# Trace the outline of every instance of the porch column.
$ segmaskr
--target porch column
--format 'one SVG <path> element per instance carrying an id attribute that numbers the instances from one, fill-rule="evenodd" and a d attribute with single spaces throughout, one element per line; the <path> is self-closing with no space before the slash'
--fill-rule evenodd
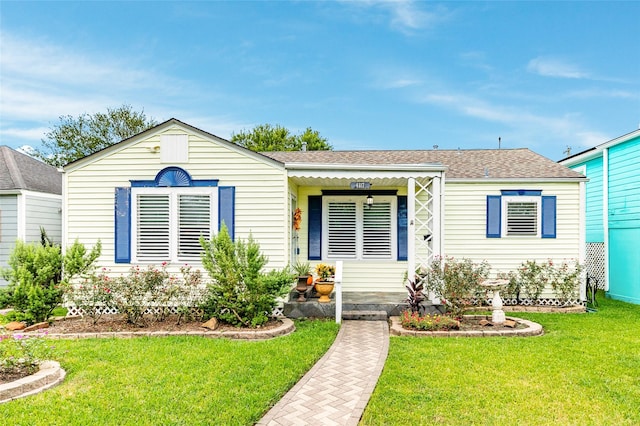
<path id="1" fill-rule="evenodd" d="M 408 223 L 407 234 L 407 267 L 408 279 L 412 281 L 414 280 L 416 271 L 415 264 L 415 178 L 408 178 L 407 185 L 407 219 Z"/>
<path id="2" fill-rule="evenodd" d="M 442 254 L 442 225 L 441 216 L 442 212 L 441 205 L 441 178 L 438 176 L 432 179 L 432 222 L 432 251 L 433 259 Z"/>

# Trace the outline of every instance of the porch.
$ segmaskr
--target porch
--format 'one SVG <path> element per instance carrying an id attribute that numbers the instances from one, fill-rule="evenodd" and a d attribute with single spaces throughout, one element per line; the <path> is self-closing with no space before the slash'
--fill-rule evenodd
<path id="1" fill-rule="evenodd" d="M 342 291 L 342 319 L 377 320 L 399 315 L 409 306 L 406 302 L 407 292 L 365 292 Z M 307 293 L 305 302 L 297 302 L 298 294 L 295 290 L 289 294 L 288 301 L 284 303 L 284 315 L 289 318 L 335 318 L 336 309 L 335 292 L 331 296 L 331 302 L 325 303 L 318 303 L 318 298 L 310 289 Z M 427 305 L 430 312 L 441 313 L 436 305 Z"/>

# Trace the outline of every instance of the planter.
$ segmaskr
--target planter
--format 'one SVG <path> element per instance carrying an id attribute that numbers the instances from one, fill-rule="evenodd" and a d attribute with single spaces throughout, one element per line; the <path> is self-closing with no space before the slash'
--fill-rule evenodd
<path id="1" fill-rule="evenodd" d="M 302 276 L 302 275 L 298 277 L 298 281 L 296 287 L 296 291 L 298 291 L 299 295 L 298 299 L 297 300 L 298 302 L 302 302 L 306 301 L 305 296 L 308 286 L 307 282 L 308 278 L 308 276 Z"/>
<path id="2" fill-rule="evenodd" d="M 320 297 L 318 301 L 321 303 L 327 303 L 331 301 L 329 297 L 333 290 L 334 286 L 334 282 L 319 281 L 315 283 L 315 289 L 317 293 L 318 293 Z"/>

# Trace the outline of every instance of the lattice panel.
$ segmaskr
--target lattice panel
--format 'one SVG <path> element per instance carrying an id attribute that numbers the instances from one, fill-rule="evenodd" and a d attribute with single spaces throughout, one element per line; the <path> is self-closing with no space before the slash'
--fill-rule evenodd
<path id="1" fill-rule="evenodd" d="M 433 216 L 434 212 L 433 193 L 433 179 L 429 179 L 424 181 L 416 180 L 415 183 L 416 187 L 415 196 L 415 232 L 414 236 L 415 240 L 415 264 L 416 272 L 426 269 L 430 266 L 433 261 Z"/>
<path id="2" fill-rule="evenodd" d="M 585 266 L 586 272 L 590 277 L 594 277 L 597 281 L 598 285 L 598 289 L 604 289 L 605 285 L 605 252 L 604 243 L 586 243 L 586 259 Z"/>

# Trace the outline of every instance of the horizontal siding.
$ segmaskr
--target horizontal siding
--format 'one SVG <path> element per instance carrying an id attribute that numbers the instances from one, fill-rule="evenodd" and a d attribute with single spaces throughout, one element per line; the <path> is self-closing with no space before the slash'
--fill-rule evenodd
<path id="1" fill-rule="evenodd" d="M 125 272 L 130 266 L 114 264 L 114 188 L 130 186 L 130 180 L 153 180 L 160 170 L 170 166 L 178 166 L 187 171 L 193 179 L 219 179 L 219 186 L 232 186 L 236 187 L 235 214 L 236 238 L 246 239 L 251 233 L 269 260 L 269 268 L 281 268 L 288 263 L 285 239 L 285 222 L 288 216 L 285 212 L 287 188 L 284 172 L 250 156 L 241 154 L 228 147 L 190 133 L 189 140 L 189 162 L 176 164 L 162 163 L 159 154 L 150 149 L 161 144 L 159 135 L 134 144 L 85 166 L 65 174 L 66 188 L 67 245 L 77 239 L 90 247 L 99 239 L 103 246 L 100 265 L 111 269 L 115 272 Z M 184 131 L 180 128 L 165 131 L 173 134 Z"/>
<path id="2" fill-rule="evenodd" d="M 62 205 L 61 199 L 46 197 L 40 197 L 28 194 L 25 198 L 25 205 L 26 215 L 25 228 L 26 241 L 33 242 L 39 242 L 41 238 L 40 227 L 44 228 L 50 240 L 59 244 L 62 240 L 62 215 L 60 210 Z"/>
<path id="3" fill-rule="evenodd" d="M 0 195 L 0 267 L 7 267 L 8 260 L 17 238 L 17 195 Z M 0 278 L 0 286 L 6 286 L 6 281 Z"/>
<path id="4" fill-rule="evenodd" d="M 640 163 L 640 136 L 631 140 L 609 148 L 609 221 L 622 221 L 631 220 L 640 222 L 640 173 L 637 168 Z"/>
<path id="5" fill-rule="evenodd" d="M 525 260 L 545 261 L 550 258 L 557 262 L 567 259 L 574 260 L 579 258 L 579 184 L 573 183 L 517 184 L 468 184 L 446 183 L 444 251 L 446 255 L 459 259 L 468 258 L 476 262 L 487 261 L 491 265 L 492 273 L 514 271 Z M 551 239 L 524 237 L 486 238 L 486 195 L 500 195 L 501 189 L 541 189 L 543 195 L 555 195 L 557 199 L 557 238 Z"/>
<path id="6" fill-rule="evenodd" d="M 586 176 L 590 179 L 586 184 L 586 242 L 604 242 L 603 209 L 603 176 L 602 157 L 598 157 L 585 163 L 586 167 Z"/>
<path id="7" fill-rule="evenodd" d="M 407 269 L 407 263 L 394 261 L 343 261 L 343 291 L 384 292 L 401 292 L 406 290 L 403 280 Z M 335 260 L 327 263 L 335 264 Z M 312 264 L 313 268 L 318 262 Z"/>

